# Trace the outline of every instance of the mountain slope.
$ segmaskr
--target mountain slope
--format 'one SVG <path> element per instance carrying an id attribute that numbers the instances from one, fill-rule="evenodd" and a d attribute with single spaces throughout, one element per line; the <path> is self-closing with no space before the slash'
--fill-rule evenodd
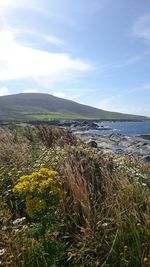
<path id="1" fill-rule="evenodd" d="M 42 119 L 42 120 L 54 118 L 59 119 L 123 119 L 143 119 L 147 117 L 117 113 L 115 112 L 110 112 L 77 103 L 76 102 L 60 98 L 48 94 L 34 93 L 23 93 L 21 94 L 2 96 L 0 98 L 0 120 L 27 120 Z"/>

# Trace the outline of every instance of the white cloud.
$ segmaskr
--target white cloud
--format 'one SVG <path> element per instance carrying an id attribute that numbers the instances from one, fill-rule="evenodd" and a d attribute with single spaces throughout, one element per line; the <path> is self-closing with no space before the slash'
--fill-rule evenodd
<path id="1" fill-rule="evenodd" d="M 11 6 L 15 4 L 16 1 L 14 0 L 0 0 L 0 7 L 2 8 L 6 8 Z"/>
<path id="2" fill-rule="evenodd" d="M 63 40 L 53 35 L 49 34 L 44 34 L 40 32 L 38 32 L 34 29 L 35 30 L 31 29 L 21 28 L 18 26 L 17 27 L 7 26 L 7 31 L 11 32 L 14 36 L 19 35 L 29 35 L 33 37 L 39 37 L 37 38 L 42 39 L 48 43 L 61 47 L 64 47 L 66 44 Z"/>
<path id="3" fill-rule="evenodd" d="M 42 6 L 42 1 L 40 0 L 0 0 L 0 29 L 8 29 L 8 26 L 13 25 L 13 20 L 21 13 L 23 9 L 29 9 L 41 14 L 45 16 L 47 16 L 48 11 L 44 10 Z M 25 22 L 23 22 L 24 26 L 25 24 Z M 18 23 L 21 24 L 23 24 L 22 23 Z"/>
<path id="4" fill-rule="evenodd" d="M 22 93 L 36 93 L 40 92 L 36 89 L 27 89 L 22 91 L 24 92 Z"/>
<path id="5" fill-rule="evenodd" d="M 121 106 L 120 103 L 114 101 L 119 98 L 120 98 L 120 95 L 115 95 L 117 96 L 114 96 L 102 99 L 102 100 L 97 103 L 96 103 L 95 107 L 101 109 L 109 111 L 122 113 L 129 114 L 135 114 L 139 115 L 141 114 L 145 115 L 144 114 L 141 107 L 136 107 L 132 105 L 133 106 L 128 105 L 130 106 L 124 106 L 126 107 Z"/>
<path id="6" fill-rule="evenodd" d="M 0 81 L 10 80 L 14 80 L 30 78 L 43 77 L 47 77 L 51 78 L 56 81 L 61 80 L 63 76 L 67 73 L 85 72 L 91 70 L 92 66 L 80 59 L 76 58 L 72 58 L 70 55 L 61 53 L 51 53 L 31 48 L 27 47 L 16 42 L 12 33 L 8 31 L 1 31 L 0 34 Z"/>
<path id="7" fill-rule="evenodd" d="M 5 10 L 8 11 L 8 10 L 22 7 L 24 8 L 25 7 L 30 7 L 35 6 L 35 5 L 37 1 L 33 0 L 0 0 L 0 6 L 1 10 Z"/>
<path id="8" fill-rule="evenodd" d="M 65 42 L 64 44 L 64 41 L 63 41 L 59 38 L 55 36 L 51 35 L 41 35 L 41 37 L 47 41 L 49 43 L 60 46 L 64 46 Z"/>
<path id="9" fill-rule="evenodd" d="M 123 107 L 124 106 L 119 106 L 119 105 L 115 107 L 115 106 L 113 107 L 111 111 L 122 113 L 136 115 L 150 116 L 149 109 L 149 107 L 145 106 L 147 107 L 143 107 L 141 104 L 141 106 L 137 104 L 138 105 L 134 104 L 136 105 L 129 105 L 131 104 L 127 105 Z"/>
<path id="10" fill-rule="evenodd" d="M 22 8 L 36 8 L 36 5 L 38 0 L 0 0 L 0 21 L 2 25 L 0 25 L 0 26 L 7 24 L 7 19 L 8 21 L 9 16 L 15 9 Z"/>
<path id="11" fill-rule="evenodd" d="M 143 109 L 143 106 L 142 105 L 134 104 L 135 105 L 130 104 L 122 105 L 122 102 L 118 101 L 121 96 L 119 93 L 118 95 L 102 99 L 102 100 L 97 103 L 96 103 L 95 107 L 108 111 L 123 113 L 128 114 L 141 115 L 148 116 L 149 114 L 149 107 L 146 105 Z"/>
<path id="12" fill-rule="evenodd" d="M 109 98 L 105 98 L 95 104 L 95 107 L 101 109 L 108 110 L 112 111 L 112 101 L 116 98 L 114 97 L 107 97 Z"/>
<path id="13" fill-rule="evenodd" d="M 107 97 L 109 98 L 105 98 L 98 102 L 95 106 L 96 107 L 102 109 L 104 109 L 109 110 L 111 101 L 113 100 L 113 97 Z"/>
<path id="14" fill-rule="evenodd" d="M 0 96 L 9 95 L 10 93 L 8 88 L 4 86 L 2 87 L 0 87 Z"/>
<path id="15" fill-rule="evenodd" d="M 54 92 L 53 95 L 54 96 L 62 98 L 66 98 L 66 94 L 62 92 L 58 91 L 59 92 Z"/>
<path id="16" fill-rule="evenodd" d="M 141 39 L 146 43 L 150 45 L 150 14 L 149 14 L 142 16 L 136 20 L 135 24 L 134 25 L 132 30 L 132 34 L 136 37 Z"/>
<path id="17" fill-rule="evenodd" d="M 71 96 L 64 93 L 65 92 L 58 91 L 56 92 L 54 92 L 53 95 L 54 96 L 61 98 L 67 99 L 70 100 L 74 100 L 80 96 L 76 94 L 75 94 Z"/>
<path id="18" fill-rule="evenodd" d="M 20 9 L 27 9 L 34 10 L 34 12 L 37 12 L 54 21 L 58 21 L 62 23 L 66 23 L 72 26 L 72 25 L 76 24 L 71 16 L 69 17 L 65 15 L 64 14 L 63 16 L 61 11 L 59 14 L 57 6 L 61 4 L 61 0 L 60 3 L 55 3 L 55 0 L 50 3 L 47 2 L 51 2 L 50 1 L 36 0 L 0 0 L 0 22 L 3 23 L 8 23 L 10 17 L 8 16 L 11 14 L 18 16 L 17 15 L 20 11 Z M 56 12 L 55 9 L 53 7 L 53 2 L 54 2 L 54 5 L 56 5 Z M 50 4 L 50 8 L 49 9 L 49 5 L 47 4 Z"/>
<path id="19" fill-rule="evenodd" d="M 150 84 L 145 84 L 144 87 L 144 89 L 150 90 Z"/>

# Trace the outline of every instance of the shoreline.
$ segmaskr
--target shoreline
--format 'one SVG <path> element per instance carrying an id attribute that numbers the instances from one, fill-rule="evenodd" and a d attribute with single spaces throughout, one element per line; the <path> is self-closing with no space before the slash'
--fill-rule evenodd
<path id="1" fill-rule="evenodd" d="M 101 150 L 107 153 L 110 153 L 120 155 L 124 155 L 133 156 L 139 159 L 145 160 L 145 161 L 149 162 L 150 160 L 150 135 L 130 136 L 119 134 L 115 134 L 115 133 L 108 135 L 110 136 L 101 135 L 97 135 L 85 133 L 83 132 L 84 133 L 80 134 L 73 133 L 75 136 L 88 145 L 92 146 L 90 147 L 95 147 L 93 142 L 93 146 L 92 145 L 92 141 L 96 143 L 95 146 L 99 150 Z"/>
<path id="2" fill-rule="evenodd" d="M 16 127 L 14 126 L 25 127 L 32 127 L 39 126 L 56 127 L 68 130 L 72 134 L 81 140 L 88 145 L 92 146 L 91 142 L 95 142 L 95 147 L 98 149 L 108 153 L 133 156 L 139 159 L 142 159 L 150 162 L 150 133 L 145 134 L 138 134 L 130 136 L 126 134 L 116 133 L 111 125 L 104 125 L 99 123 L 104 122 L 104 120 L 100 121 L 92 120 L 54 120 L 49 122 L 41 121 L 43 122 L 37 121 L 32 122 L 28 123 L 12 123 L 1 125 L 1 127 L 9 126 Z M 117 123 L 119 121 L 108 120 L 111 122 Z M 104 131 L 106 131 L 108 135 L 104 135 Z M 149 133 L 149 127 L 148 130 Z M 121 121 L 124 122 L 126 121 Z"/>

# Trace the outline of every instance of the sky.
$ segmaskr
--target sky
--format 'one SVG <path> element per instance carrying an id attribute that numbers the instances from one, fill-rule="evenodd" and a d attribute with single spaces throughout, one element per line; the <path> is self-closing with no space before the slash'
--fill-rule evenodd
<path id="1" fill-rule="evenodd" d="M 0 96 L 5 95 L 30 92 L 47 93 L 102 109 L 112 111 L 150 116 L 150 0 L 40 0 L 0 0 Z"/>

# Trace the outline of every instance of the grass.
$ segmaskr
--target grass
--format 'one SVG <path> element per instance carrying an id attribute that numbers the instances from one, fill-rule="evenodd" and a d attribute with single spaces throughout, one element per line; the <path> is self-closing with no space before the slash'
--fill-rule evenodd
<path id="1" fill-rule="evenodd" d="M 56 119 L 63 120 L 67 120 L 71 119 L 69 120 L 82 119 L 90 119 L 92 118 L 76 114 L 70 113 L 66 113 L 52 112 L 48 114 L 38 115 L 28 115 L 28 119 L 31 120 L 51 120 L 55 119 L 58 120 Z"/>
<path id="2" fill-rule="evenodd" d="M 28 114 L 22 117 L 23 120 L 23 118 L 26 120 L 36 120 L 40 121 L 40 120 L 44 121 L 51 120 L 103 120 L 119 120 L 140 120 L 141 118 L 137 116 L 131 115 L 131 117 L 128 115 L 124 115 L 124 117 L 120 116 L 117 114 L 116 116 L 114 115 L 109 114 L 109 116 L 104 114 L 95 116 L 89 115 L 83 115 L 72 113 L 55 112 L 51 112 L 48 114 Z"/>
<path id="3" fill-rule="evenodd" d="M 149 266 L 150 260 L 150 165 L 131 157 L 123 156 L 116 156 L 98 151 L 83 144 L 80 140 L 76 140 L 70 133 L 62 129 L 38 126 L 34 128 L 14 128 L 5 127 L 0 129 L 0 191 L 1 195 L 0 204 L 0 256 L 1 266 L 22 267 L 49 267 L 55 265 L 59 267 L 94 267 L 98 266 L 131 267 Z M 44 201 L 44 204 L 32 209 L 32 213 L 28 213 L 25 200 L 34 198 Z M 56 181 L 58 181 L 61 194 L 57 196 L 53 181 L 46 173 L 52 174 L 52 170 L 57 171 Z M 14 190 L 19 184 L 23 175 L 27 175 L 21 180 L 27 182 L 21 186 L 20 194 Z M 39 175 L 44 167 L 43 179 Z M 28 180 L 34 179 L 28 188 Z"/>

